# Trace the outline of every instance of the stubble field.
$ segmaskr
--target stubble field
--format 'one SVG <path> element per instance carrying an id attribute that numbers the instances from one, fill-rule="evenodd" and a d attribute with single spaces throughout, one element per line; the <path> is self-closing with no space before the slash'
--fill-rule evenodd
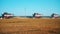
<path id="1" fill-rule="evenodd" d="M 43 18 L 37 19 L 38 18 L 34 19 L 30 18 L 24 19 L 17 18 L 13 18 L 11 19 L 0 19 L 0 34 L 60 34 L 60 19 L 41 19 Z"/>

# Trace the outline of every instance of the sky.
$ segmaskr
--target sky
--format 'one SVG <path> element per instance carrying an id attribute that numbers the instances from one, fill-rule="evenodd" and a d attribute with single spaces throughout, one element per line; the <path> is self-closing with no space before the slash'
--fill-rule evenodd
<path id="1" fill-rule="evenodd" d="M 0 17 L 2 13 L 6 12 L 14 14 L 16 16 L 32 16 L 33 13 L 39 13 L 43 15 L 44 16 L 49 16 L 53 13 L 59 14 L 60 16 L 60 0 L 0 0 Z"/>

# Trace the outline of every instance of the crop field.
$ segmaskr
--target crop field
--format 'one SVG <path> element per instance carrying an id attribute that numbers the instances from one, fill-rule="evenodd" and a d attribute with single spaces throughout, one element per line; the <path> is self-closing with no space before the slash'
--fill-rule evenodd
<path id="1" fill-rule="evenodd" d="M 0 19 L 0 34 L 60 34 L 60 19 L 50 19 L 52 18 L 48 19 L 44 19 L 40 18 L 39 19 L 37 18 L 33 19 L 34 18 L 28 18 L 24 19 L 16 18 L 12 18 L 10 19 Z"/>

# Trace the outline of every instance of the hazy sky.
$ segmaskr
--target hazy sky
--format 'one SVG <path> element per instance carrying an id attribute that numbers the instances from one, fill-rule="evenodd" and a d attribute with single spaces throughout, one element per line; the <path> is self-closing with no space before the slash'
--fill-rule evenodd
<path id="1" fill-rule="evenodd" d="M 12 13 L 16 16 L 26 16 L 24 15 L 29 16 L 30 16 L 34 13 L 39 13 L 44 15 L 49 16 L 53 13 L 55 13 L 60 14 L 60 0 L 0 0 L 0 15 L 4 12 Z"/>

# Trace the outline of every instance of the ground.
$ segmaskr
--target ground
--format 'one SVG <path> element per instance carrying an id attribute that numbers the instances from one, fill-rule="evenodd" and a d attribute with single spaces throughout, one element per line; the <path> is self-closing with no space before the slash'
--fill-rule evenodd
<path id="1" fill-rule="evenodd" d="M 12 18 L 10 19 L 0 19 L 0 34 L 60 34 L 60 19 L 54 19 L 48 18 L 50 19 L 45 18 L 47 19 L 39 18 L 40 19 L 36 18 L 37 19 L 29 18 L 22 19 L 18 18 Z"/>

